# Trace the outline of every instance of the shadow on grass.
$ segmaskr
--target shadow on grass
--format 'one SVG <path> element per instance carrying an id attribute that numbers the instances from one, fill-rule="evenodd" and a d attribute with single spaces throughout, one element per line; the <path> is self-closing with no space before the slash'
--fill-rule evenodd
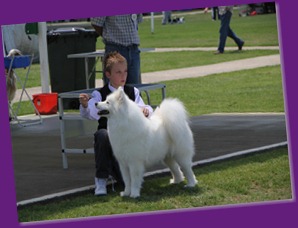
<path id="1" fill-rule="evenodd" d="M 123 196 L 122 201 L 133 202 L 139 203 L 140 202 L 146 202 L 144 203 L 152 202 L 156 202 L 160 201 L 164 199 L 175 197 L 186 197 L 188 196 L 202 194 L 203 192 L 203 188 L 202 188 L 198 185 L 194 187 L 191 188 L 185 187 L 186 182 L 183 182 L 179 184 L 170 184 L 162 178 L 162 180 L 160 181 L 151 180 L 153 181 L 147 181 L 143 183 L 143 187 L 141 191 L 141 196 L 137 198 L 124 197 Z"/>

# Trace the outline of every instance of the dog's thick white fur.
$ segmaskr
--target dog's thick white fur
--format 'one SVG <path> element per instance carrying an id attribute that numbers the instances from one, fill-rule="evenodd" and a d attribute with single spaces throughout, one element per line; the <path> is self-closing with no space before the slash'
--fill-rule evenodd
<path id="1" fill-rule="evenodd" d="M 110 140 L 115 157 L 117 158 L 125 185 L 125 190 L 121 192 L 121 196 L 129 196 L 133 198 L 139 197 L 143 179 L 145 168 L 162 161 L 170 168 L 173 179 L 172 178 L 171 183 L 179 183 L 183 181 L 185 176 L 187 180 L 187 187 L 194 187 L 197 183 L 192 168 L 192 160 L 194 153 L 194 144 L 192 132 L 188 124 L 188 117 L 183 104 L 177 99 L 166 99 L 161 103 L 160 108 L 157 108 L 150 118 L 145 118 L 137 104 L 129 99 L 121 88 L 120 88 L 107 97 L 106 101 L 96 103 L 96 106 L 99 110 L 99 115 L 108 117 L 108 130 Z"/>

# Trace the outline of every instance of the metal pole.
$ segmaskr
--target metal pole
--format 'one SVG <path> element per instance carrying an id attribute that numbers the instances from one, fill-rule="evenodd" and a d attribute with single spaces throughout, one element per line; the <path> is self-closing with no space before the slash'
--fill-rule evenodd
<path id="1" fill-rule="evenodd" d="M 154 14 L 155 13 L 151 12 L 151 33 L 154 33 Z"/>
<path id="2" fill-rule="evenodd" d="M 42 93 L 48 93 L 50 92 L 49 73 L 48 56 L 47 37 L 47 27 L 46 22 L 39 22 L 38 24 L 38 28 L 39 48 L 40 68 L 40 75 L 41 79 Z"/>

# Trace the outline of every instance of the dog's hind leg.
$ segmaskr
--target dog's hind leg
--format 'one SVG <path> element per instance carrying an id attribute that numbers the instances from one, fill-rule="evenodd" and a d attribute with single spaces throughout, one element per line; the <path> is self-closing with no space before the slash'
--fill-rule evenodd
<path id="1" fill-rule="evenodd" d="M 170 183 L 173 184 L 179 183 L 183 181 L 184 179 L 184 177 L 181 171 L 179 166 L 175 160 L 171 156 L 167 156 L 164 160 L 164 162 L 169 168 L 171 172 L 173 179 L 170 180 Z"/>
<path id="2" fill-rule="evenodd" d="M 181 169 L 187 180 L 187 184 L 186 187 L 194 187 L 197 183 L 197 181 L 192 169 L 192 156 L 183 154 L 177 154 L 176 153 L 175 158 Z"/>
<path id="3" fill-rule="evenodd" d="M 119 161 L 119 165 L 122 176 L 125 186 L 124 191 L 123 191 L 119 194 L 123 197 L 124 196 L 130 196 L 131 190 L 131 182 L 128 166 L 122 165 Z"/>
<path id="4" fill-rule="evenodd" d="M 145 168 L 143 164 L 141 163 L 134 162 L 134 163 L 130 165 L 130 169 L 131 185 L 131 192 L 130 197 L 135 198 L 139 197 L 140 195 L 140 191 L 142 186 L 144 171 L 145 173 Z"/>

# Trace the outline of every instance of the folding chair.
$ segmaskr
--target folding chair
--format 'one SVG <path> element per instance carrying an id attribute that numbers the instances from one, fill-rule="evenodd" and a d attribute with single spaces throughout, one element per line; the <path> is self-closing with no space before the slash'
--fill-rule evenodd
<path id="1" fill-rule="evenodd" d="M 17 81 L 20 85 L 22 90 L 21 89 L 21 94 L 18 103 L 17 107 L 14 109 L 10 103 L 8 101 L 9 107 L 9 109 L 13 115 L 13 119 L 15 122 L 16 120 L 19 125 L 23 126 L 27 126 L 35 124 L 40 124 L 42 123 L 42 119 L 39 112 L 35 106 L 27 91 L 26 90 L 26 85 L 28 78 L 33 59 L 33 56 L 27 55 L 22 55 L 20 56 L 4 57 L 4 60 L 5 68 L 8 69 L 8 76 L 13 70 L 16 77 Z M 31 106 L 32 106 L 38 118 L 31 119 L 27 118 L 20 118 L 18 115 L 22 102 L 24 94 L 24 92 L 27 97 Z M 21 79 L 16 73 L 14 69 L 16 69 L 17 68 L 22 68 L 27 69 L 25 79 L 21 80 Z"/>

